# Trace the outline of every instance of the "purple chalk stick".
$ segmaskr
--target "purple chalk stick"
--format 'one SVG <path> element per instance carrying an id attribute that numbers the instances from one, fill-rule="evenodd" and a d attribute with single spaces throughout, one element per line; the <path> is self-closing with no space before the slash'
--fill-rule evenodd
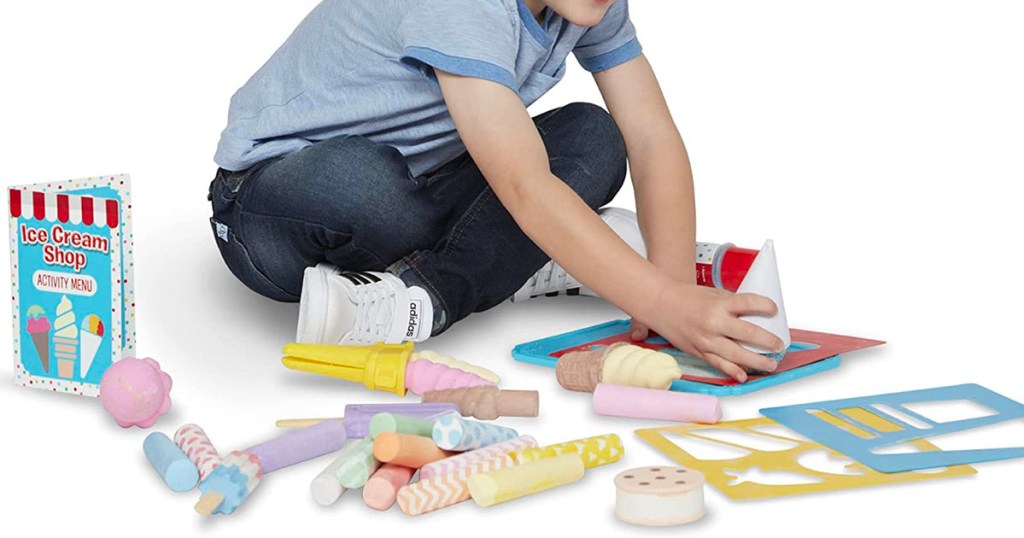
<path id="1" fill-rule="evenodd" d="M 340 450 L 345 444 L 347 440 L 346 430 L 342 423 L 335 421 L 326 421 L 315 425 L 295 431 L 255 446 L 245 451 L 254 455 L 259 459 L 263 474 L 268 473 L 327 454 Z"/>
<path id="2" fill-rule="evenodd" d="M 447 403 L 409 403 L 405 404 L 350 404 L 345 407 L 344 423 L 348 438 L 363 438 L 369 435 L 369 423 L 373 416 L 380 413 L 391 413 L 426 420 L 435 419 L 442 415 L 459 410 L 458 405 Z"/>

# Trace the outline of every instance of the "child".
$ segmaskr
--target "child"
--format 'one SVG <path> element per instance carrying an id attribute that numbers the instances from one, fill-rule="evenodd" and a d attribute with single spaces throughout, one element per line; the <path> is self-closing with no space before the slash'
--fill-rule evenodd
<path id="1" fill-rule="evenodd" d="M 687 154 L 651 68 L 642 53 L 624 0 L 323 0 L 270 59 L 234 96 L 215 159 L 220 168 L 211 186 L 216 242 L 230 270 L 251 289 L 274 300 L 300 301 L 298 339 L 305 342 L 352 343 L 419 341 L 441 332 L 469 314 L 509 300 L 564 291 L 602 296 L 634 317 L 633 338 L 643 339 L 649 326 L 679 347 L 744 382 L 747 369 L 773 371 L 776 362 L 740 347 L 739 340 L 781 352 L 781 340 L 738 317 L 749 314 L 773 315 L 775 306 L 770 299 L 697 287 L 694 272 L 695 223 L 692 179 Z M 560 81 L 570 52 L 594 77 L 610 113 L 595 105 L 575 103 L 530 118 L 525 108 Z M 614 198 L 625 177 L 628 153 L 640 219 L 625 210 L 596 211 Z"/>

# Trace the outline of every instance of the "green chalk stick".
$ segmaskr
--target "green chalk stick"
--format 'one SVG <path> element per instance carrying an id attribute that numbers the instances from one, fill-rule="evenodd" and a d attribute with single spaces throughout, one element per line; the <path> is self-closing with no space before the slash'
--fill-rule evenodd
<path id="1" fill-rule="evenodd" d="M 379 465 L 373 454 L 373 441 L 369 438 L 364 438 L 346 447 L 343 462 L 338 462 L 338 466 L 334 469 L 335 478 L 345 489 L 357 489 L 363 487 L 371 475 Z"/>
<path id="2" fill-rule="evenodd" d="M 426 437 L 432 437 L 433 428 L 435 420 L 425 420 L 392 413 L 378 413 L 372 417 L 369 426 L 370 438 L 375 439 L 380 433 L 387 432 L 401 433 Z"/>

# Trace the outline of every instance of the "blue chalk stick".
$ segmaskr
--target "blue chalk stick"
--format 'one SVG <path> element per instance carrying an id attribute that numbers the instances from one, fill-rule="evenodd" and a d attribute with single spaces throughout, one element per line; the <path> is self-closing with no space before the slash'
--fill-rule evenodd
<path id="1" fill-rule="evenodd" d="M 198 469 L 172 440 L 162 433 L 153 432 L 145 440 L 143 446 L 145 456 L 167 485 L 175 492 L 186 492 L 192 490 L 197 484 L 199 480 Z"/>

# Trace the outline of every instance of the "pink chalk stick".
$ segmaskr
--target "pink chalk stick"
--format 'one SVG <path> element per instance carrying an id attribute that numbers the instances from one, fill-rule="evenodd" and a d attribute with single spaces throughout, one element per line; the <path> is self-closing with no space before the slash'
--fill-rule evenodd
<path id="1" fill-rule="evenodd" d="M 379 468 L 370 478 L 363 487 L 363 500 L 368 507 L 382 511 L 388 510 L 396 502 L 398 491 L 409 483 L 415 471 L 411 468 L 387 463 Z"/>
<path id="2" fill-rule="evenodd" d="M 714 396 L 626 386 L 598 384 L 593 395 L 593 409 L 598 415 L 712 424 L 718 423 L 721 419 L 722 413 L 719 399 Z"/>

